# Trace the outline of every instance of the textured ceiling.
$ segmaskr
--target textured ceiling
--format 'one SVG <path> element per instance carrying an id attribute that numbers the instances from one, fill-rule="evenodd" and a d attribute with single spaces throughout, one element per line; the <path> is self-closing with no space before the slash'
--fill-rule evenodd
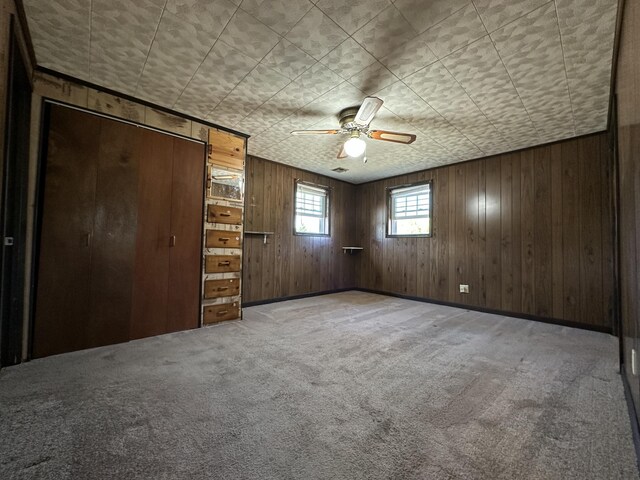
<path id="1" fill-rule="evenodd" d="M 316 0 L 23 0 L 39 65 L 249 134 L 249 153 L 357 183 L 526 147 L 606 129 L 617 0 Z M 344 136 L 294 137 L 288 133 L 293 129 L 337 127 L 336 113 L 372 94 L 386 102 L 371 127 L 416 133 L 419 139 L 410 146 L 368 140 L 368 162 L 335 159 Z M 339 166 L 350 170 L 339 175 L 330 170 Z"/>

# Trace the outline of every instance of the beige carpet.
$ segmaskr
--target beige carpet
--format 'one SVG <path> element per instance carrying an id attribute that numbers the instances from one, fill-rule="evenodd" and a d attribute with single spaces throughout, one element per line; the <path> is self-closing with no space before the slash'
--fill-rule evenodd
<path id="1" fill-rule="evenodd" d="M 0 371 L 0 479 L 541 479 L 638 479 L 622 383 L 617 371 L 616 339 L 608 335 L 358 292 L 349 292 L 245 309 L 245 321 L 38 360 Z"/>

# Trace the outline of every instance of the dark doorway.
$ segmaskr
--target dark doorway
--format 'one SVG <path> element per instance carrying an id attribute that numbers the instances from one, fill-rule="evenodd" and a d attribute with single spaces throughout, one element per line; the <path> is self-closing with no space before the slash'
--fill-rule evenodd
<path id="1" fill-rule="evenodd" d="M 2 251 L 0 261 L 0 365 L 4 366 L 17 364 L 21 361 L 24 302 L 25 261 L 26 257 L 26 229 L 30 117 L 32 91 L 26 66 L 18 44 L 12 18 L 11 27 L 11 42 L 9 52 L 6 129 L 5 134 L 6 138 L 2 182 L 2 203 L 0 211 L 0 225 L 2 229 Z"/>

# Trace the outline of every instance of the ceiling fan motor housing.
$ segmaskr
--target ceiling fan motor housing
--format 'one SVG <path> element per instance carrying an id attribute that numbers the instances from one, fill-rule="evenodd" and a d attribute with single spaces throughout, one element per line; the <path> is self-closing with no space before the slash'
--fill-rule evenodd
<path id="1" fill-rule="evenodd" d="M 344 109 L 340 112 L 338 116 L 341 127 L 347 129 L 352 129 L 358 127 L 354 122 L 357 113 L 360 107 L 356 106 L 357 107 L 351 107 Z"/>
<path id="2" fill-rule="evenodd" d="M 338 115 L 340 129 L 302 130 L 295 130 L 290 133 L 296 135 L 324 135 L 349 134 L 350 138 L 345 142 L 337 158 L 356 157 L 364 155 L 363 161 L 367 163 L 365 154 L 366 144 L 361 135 L 374 140 L 381 140 L 395 143 L 410 144 L 415 141 L 417 135 L 381 130 L 369 130 L 369 125 L 382 105 L 384 100 L 373 96 L 367 96 L 360 106 L 353 106 L 342 110 Z"/>

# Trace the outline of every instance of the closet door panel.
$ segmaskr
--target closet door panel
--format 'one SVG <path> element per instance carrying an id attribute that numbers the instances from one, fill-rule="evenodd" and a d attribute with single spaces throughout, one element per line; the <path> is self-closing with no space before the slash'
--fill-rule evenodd
<path id="1" fill-rule="evenodd" d="M 171 212 L 171 229 L 175 239 L 175 245 L 170 248 L 170 261 L 168 317 L 168 331 L 175 331 L 196 328 L 199 324 L 202 251 L 203 198 L 205 159 L 205 148 L 202 144 L 175 138 L 174 143 L 172 199 Z"/>
<path id="2" fill-rule="evenodd" d="M 169 255 L 172 196 L 173 154 L 173 137 L 148 130 L 143 131 L 139 151 L 138 216 L 132 313 L 131 318 L 131 338 L 136 339 L 166 333 L 169 280 Z"/>
<path id="3" fill-rule="evenodd" d="M 94 231 L 92 250 L 91 281 L 90 285 L 91 313 L 89 327 L 89 343 L 92 347 L 128 341 L 132 300 L 134 254 L 136 243 L 137 203 L 137 172 L 140 131 L 137 127 L 103 118 L 100 137 L 97 146 L 98 166 Z"/>
<path id="4" fill-rule="evenodd" d="M 90 239 L 93 229 L 97 166 L 94 153 L 96 139 L 100 133 L 100 118 L 56 105 L 50 107 L 50 123 L 40 244 L 32 353 L 35 358 L 86 348 L 87 334 L 87 323 L 89 316 L 89 289 L 91 252 Z"/>

